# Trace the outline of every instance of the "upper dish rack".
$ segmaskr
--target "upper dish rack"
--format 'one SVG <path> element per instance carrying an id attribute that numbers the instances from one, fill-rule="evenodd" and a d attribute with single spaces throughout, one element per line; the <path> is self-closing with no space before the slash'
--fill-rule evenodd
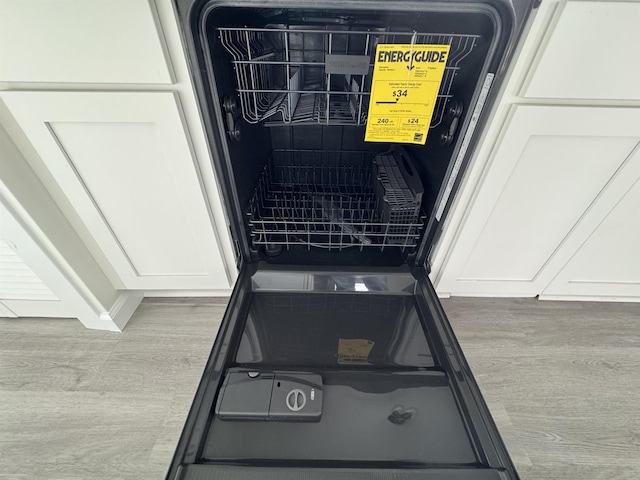
<path id="1" fill-rule="evenodd" d="M 431 121 L 432 128 L 440 124 L 451 96 L 451 89 L 461 61 L 470 54 L 480 37 L 476 35 L 446 34 L 407 32 L 392 32 L 376 29 L 361 31 L 333 26 L 324 28 L 320 27 L 275 25 L 262 28 L 236 27 L 219 27 L 218 31 L 222 45 L 232 55 L 243 119 L 252 124 L 266 120 L 277 123 L 316 123 L 330 125 L 366 125 L 375 51 L 378 44 L 450 44 L 450 52 Z"/>

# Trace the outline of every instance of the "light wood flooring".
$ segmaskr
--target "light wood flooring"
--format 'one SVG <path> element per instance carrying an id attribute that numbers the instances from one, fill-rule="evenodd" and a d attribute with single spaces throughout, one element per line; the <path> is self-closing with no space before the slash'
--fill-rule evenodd
<path id="1" fill-rule="evenodd" d="M 123 334 L 85 330 L 78 321 L 49 319 L 0 319 L 0 480 L 53 479 L 66 480 L 163 479 L 224 310 L 224 301 L 209 299 L 171 301 L 161 299 L 144 301 Z M 539 302 L 533 299 L 476 299 L 454 298 L 442 302 L 523 480 L 640 479 L 640 304 Z"/>

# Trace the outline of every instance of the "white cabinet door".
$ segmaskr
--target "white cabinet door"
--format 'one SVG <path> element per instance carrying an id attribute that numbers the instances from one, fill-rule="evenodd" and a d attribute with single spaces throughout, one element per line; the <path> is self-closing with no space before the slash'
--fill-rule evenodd
<path id="1" fill-rule="evenodd" d="M 548 42 L 540 49 L 538 62 L 525 89 L 525 96 L 531 98 L 577 99 L 597 99 L 640 100 L 640 63 L 638 59 L 638 46 L 640 42 L 640 2 L 590 1 L 567 1 L 556 24 L 551 26 Z"/>
<path id="2" fill-rule="evenodd" d="M 567 243 L 578 243 L 578 247 L 570 247 L 573 254 L 569 261 L 540 296 L 541 299 L 579 299 L 583 297 L 598 297 L 605 300 L 640 301 L 640 147 L 619 175 L 593 207 L 583 220 L 572 236 L 578 237 Z"/>
<path id="3" fill-rule="evenodd" d="M 35 82 L 169 84 L 172 80 L 160 35 L 156 26 L 153 2 L 145 0 L 0 0 L 0 82 Z"/>
<path id="4" fill-rule="evenodd" d="M 176 97 L 173 93 L 21 92 L 2 92 L 0 96 L 16 119 L 101 249 L 118 274 L 126 289 L 228 289 L 230 285 L 215 234 L 207 203 L 216 199 L 207 197 L 183 124 Z"/>
<path id="5" fill-rule="evenodd" d="M 541 293 L 573 253 L 562 247 L 583 216 L 588 215 L 592 204 L 605 188 L 623 173 L 640 141 L 640 109 L 618 108 L 531 106 L 515 106 L 487 166 L 487 170 L 440 278 L 436 280 L 438 291 L 444 294 L 500 296 L 534 296 Z"/>

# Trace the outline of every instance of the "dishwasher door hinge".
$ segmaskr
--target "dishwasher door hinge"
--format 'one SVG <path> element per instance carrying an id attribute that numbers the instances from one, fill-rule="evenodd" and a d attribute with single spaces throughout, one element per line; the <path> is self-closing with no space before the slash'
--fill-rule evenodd
<path id="1" fill-rule="evenodd" d="M 432 270 L 432 266 L 431 255 L 433 249 L 433 245 L 432 245 L 429 250 L 423 266 L 428 276 L 430 274 Z"/>
<path id="2" fill-rule="evenodd" d="M 242 258 L 240 244 L 236 237 L 233 235 L 233 231 L 230 225 L 228 225 L 228 228 L 231 241 L 236 267 L 240 269 L 242 262 Z"/>
<path id="3" fill-rule="evenodd" d="M 240 246 L 238 241 L 234 239 L 233 242 L 234 253 L 237 267 L 240 268 L 242 263 L 242 257 L 240 251 Z"/>
<path id="4" fill-rule="evenodd" d="M 183 467 L 182 465 L 179 465 L 174 476 L 174 480 L 179 480 L 182 475 Z"/>

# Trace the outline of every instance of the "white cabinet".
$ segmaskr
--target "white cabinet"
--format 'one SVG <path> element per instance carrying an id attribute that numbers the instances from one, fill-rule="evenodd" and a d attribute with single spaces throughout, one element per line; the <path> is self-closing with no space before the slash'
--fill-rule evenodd
<path id="1" fill-rule="evenodd" d="M 227 295 L 237 274 L 232 243 L 195 98 L 171 0 L 0 0 L 0 137 L 6 133 L 12 155 L 0 155 L 0 201 L 10 201 L 12 216 L 26 228 L 10 231 L 22 253 L 26 244 L 32 255 L 25 261 L 57 297 L 73 307 L 71 314 L 89 328 L 121 330 L 143 296 Z M 48 279 L 35 267 L 46 263 Z M 20 171 L 29 172 L 29 182 L 21 180 Z M 0 314 L 13 314 L 7 307 Z"/>
<path id="2" fill-rule="evenodd" d="M 573 245 L 566 247 L 573 254 L 570 259 L 544 291 L 540 297 L 544 299 L 574 299 L 600 297 L 610 300 L 622 300 L 637 299 L 640 292 L 640 149 L 638 147 L 617 176 L 583 220 L 584 225 L 580 225 L 573 234 L 572 243 L 579 243 L 578 249 Z"/>
<path id="3" fill-rule="evenodd" d="M 100 266 L 46 189 L 37 175 L 3 126 L 8 122 L 6 108 L 0 111 L 0 200 L 0 237 L 2 245 L 0 249 L 0 299 L 5 308 L 0 308 L 0 316 L 36 316 L 76 318 L 88 328 L 116 331 L 121 331 L 142 299 L 142 291 L 120 291 L 104 273 L 104 267 Z"/>
<path id="4" fill-rule="evenodd" d="M 629 188 L 628 181 L 640 178 L 636 165 L 640 138 L 640 109 L 618 108 L 541 106 L 514 106 L 506 128 L 488 163 L 487 172 L 451 254 L 446 268 L 438 284 L 439 291 L 458 295 L 517 296 L 535 296 L 541 293 L 580 246 L 580 240 L 590 234 L 589 227 L 594 221 L 583 223 L 604 207 L 601 198 L 609 198 Z M 636 263 L 631 262 L 628 273 L 616 279 L 613 267 L 594 274 L 613 282 L 624 282 L 639 274 Z M 593 240 L 593 248 L 605 248 L 604 242 L 614 234 L 609 231 Z M 571 272 L 580 273 L 577 266 L 564 273 L 571 276 Z M 624 252 L 620 251 L 607 256 L 622 256 Z M 640 285 L 636 285 L 636 295 L 640 296 Z M 626 254 L 632 255 L 630 248 L 626 248 Z M 575 233 L 581 227 L 581 234 Z"/>
<path id="5" fill-rule="evenodd" d="M 525 87 L 525 98 L 640 100 L 640 63 L 637 59 L 640 42 L 640 2 L 584 1 L 569 1 L 563 6 L 556 22 L 550 26 L 550 35 L 546 43 L 540 47 L 538 61 Z"/>
<path id="6" fill-rule="evenodd" d="M 618 299 L 640 301 L 640 255 L 636 252 L 640 239 L 640 205 L 638 187 L 640 168 L 640 64 L 635 60 L 640 39 L 640 2 L 545 0 L 539 8 L 503 86 L 501 97 L 467 172 L 432 259 L 432 279 L 440 295 L 499 296 L 537 296 L 541 298 Z"/>
<path id="7" fill-rule="evenodd" d="M 96 83 L 105 84 L 123 83 L 128 84 L 168 84 L 172 82 L 172 75 L 166 59 L 164 45 L 156 27 L 156 16 L 154 3 L 147 0 L 101 0 L 97 1 L 75 0 L 0 0 L 0 82 Z"/>
<path id="8" fill-rule="evenodd" d="M 210 200 L 203 188 L 198 164 L 195 160 L 175 94 L 170 92 L 2 92 L 0 96 L 32 144 L 49 171 L 117 273 L 126 289 L 211 290 L 227 290 L 230 286 L 208 208 Z"/>

